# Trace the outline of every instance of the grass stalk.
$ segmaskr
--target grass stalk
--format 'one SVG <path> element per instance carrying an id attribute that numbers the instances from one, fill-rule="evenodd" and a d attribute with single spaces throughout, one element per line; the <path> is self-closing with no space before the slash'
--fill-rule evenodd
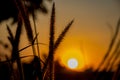
<path id="1" fill-rule="evenodd" d="M 48 57 L 50 58 L 49 65 L 50 71 L 49 75 L 50 73 L 50 80 L 54 80 L 54 73 L 53 69 L 54 71 L 53 65 L 54 67 L 54 41 L 55 27 L 55 4 L 53 2 L 53 5 L 51 17 L 50 29 L 50 33 L 49 44 L 49 53 Z"/>
<path id="2" fill-rule="evenodd" d="M 25 4 L 24 6 L 21 0 L 14 0 L 16 6 L 18 10 L 21 15 L 21 17 L 24 23 L 27 34 L 28 39 L 31 44 L 32 44 L 33 38 L 33 34 L 31 25 L 29 20 L 29 16 L 26 9 L 25 8 Z M 35 55 L 36 55 L 35 47 L 33 45 L 32 47 L 34 56 Z"/>
<path id="3" fill-rule="evenodd" d="M 39 48 L 40 50 L 39 46 L 38 42 L 39 44 L 38 38 L 38 36 L 36 39 L 37 46 L 38 58 L 41 59 L 40 57 L 40 53 Z M 35 17 L 33 13 L 32 17 L 33 15 L 33 20 L 35 33 L 37 35 L 37 29 L 36 28 Z M 39 63 L 40 67 L 40 71 L 39 80 L 42 80 L 42 72 L 41 61 Z"/>
<path id="4" fill-rule="evenodd" d="M 13 64 L 16 60 L 17 62 L 17 66 L 19 71 L 20 79 L 20 80 L 24 80 L 24 79 L 23 75 L 24 77 L 22 70 L 23 72 L 21 62 L 19 55 L 18 49 L 20 40 L 20 37 L 22 29 L 22 21 L 20 17 L 19 19 L 20 15 L 18 15 L 19 20 L 18 21 L 18 25 L 16 31 L 15 37 L 13 37 L 12 33 L 8 26 L 7 27 L 7 28 L 9 35 L 8 39 L 10 40 L 12 47 L 12 56 L 11 54 L 12 58 L 12 62 Z"/>
<path id="5" fill-rule="evenodd" d="M 42 71 L 43 73 L 43 80 L 44 80 L 44 76 L 47 69 L 48 65 L 50 66 L 50 80 L 54 80 L 53 69 L 53 64 L 54 58 L 53 60 L 54 56 L 53 58 L 54 54 L 53 56 L 54 52 L 54 32 L 55 24 L 54 26 L 55 22 L 55 3 L 53 3 L 52 11 L 51 15 L 50 26 L 50 31 L 49 44 L 49 53 L 47 58 L 45 62 L 45 64 Z"/>
<path id="6" fill-rule="evenodd" d="M 24 80 L 24 76 L 23 69 L 21 64 L 21 60 L 19 56 L 19 53 L 17 53 L 19 45 L 21 32 L 22 30 L 22 21 L 21 18 L 18 22 L 18 26 L 16 32 L 15 39 L 15 43 L 13 44 L 15 44 L 12 51 L 13 60 L 15 56 L 15 59 L 16 57 L 18 69 L 20 74 L 20 80 Z"/>
<path id="7" fill-rule="evenodd" d="M 110 44 L 108 49 L 106 53 L 101 62 L 96 70 L 96 71 L 100 71 L 99 70 L 103 64 L 104 64 L 108 57 L 115 43 L 119 32 L 120 24 L 120 19 L 119 19 L 117 24 L 116 29 Z"/>
<path id="8" fill-rule="evenodd" d="M 114 51 L 111 55 L 106 64 L 106 65 L 105 69 L 109 71 L 109 69 L 108 69 L 111 61 L 118 52 L 118 51 L 120 47 L 120 40 L 119 40 L 116 46 Z"/>
<path id="9" fill-rule="evenodd" d="M 9 34 L 8 39 L 10 42 L 12 46 L 14 43 L 14 38 L 11 30 L 7 24 L 6 27 L 7 25 L 7 30 Z"/>
<path id="10" fill-rule="evenodd" d="M 70 28 L 72 24 L 74 21 L 73 19 L 64 29 L 61 33 L 56 41 L 54 43 L 55 26 L 54 27 L 55 24 L 55 4 L 53 3 L 52 13 L 51 14 L 50 27 L 50 32 L 49 45 L 49 53 L 47 58 L 46 59 L 45 64 L 42 71 L 43 73 L 43 80 L 44 80 L 44 79 L 47 69 L 50 68 L 49 71 L 50 69 L 49 73 L 50 71 L 50 78 L 49 76 L 50 80 L 54 80 L 54 54 L 56 50 L 62 41 L 66 34 Z M 49 64 L 49 67 L 48 66 Z"/>
<path id="11" fill-rule="evenodd" d="M 37 35 L 37 30 L 36 26 L 37 28 L 35 21 L 35 16 L 32 12 L 33 16 L 32 14 L 34 26 L 35 35 Z M 38 57 L 40 58 L 40 53 L 39 48 L 40 50 L 39 46 L 38 42 L 39 44 L 38 38 L 37 36 L 36 40 L 37 46 Z"/>
<path id="12" fill-rule="evenodd" d="M 120 48 L 119 51 L 117 51 L 114 57 L 112 62 L 111 63 L 110 68 L 107 70 L 111 71 L 113 67 L 120 55 Z"/>
<path id="13" fill-rule="evenodd" d="M 72 24 L 74 21 L 73 19 L 65 28 L 61 33 L 56 41 L 55 40 L 54 50 L 56 50 L 64 38 L 66 34 L 70 28 Z"/>

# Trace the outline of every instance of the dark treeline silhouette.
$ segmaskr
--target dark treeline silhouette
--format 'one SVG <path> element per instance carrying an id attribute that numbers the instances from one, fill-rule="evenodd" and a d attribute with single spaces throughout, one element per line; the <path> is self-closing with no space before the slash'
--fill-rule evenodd
<path id="1" fill-rule="evenodd" d="M 108 73 L 107 71 L 93 72 L 95 71 L 91 68 L 88 69 L 83 72 L 79 72 L 73 71 L 61 66 L 59 63 L 60 62 L 55 62 L 55 76 L 54 74 L 55 80 L 69 80 L 67 79 L 72 80 L 113 80 L 115 79 L 112 79 L 114 75 L 115 72 L 109 71 Z M 37 62 L 39 62 L 39 58 L 38 57 L 34 57 L 32 61 L 29 63 L 23 63 L 24 75 L 24 79 L 27 80 L 36 80 L 39 75 L 39 66 Z M 3 80 L 11 80 L 11 73 L 10 68 L 7 62 L 5 63 L 0 63 L 0 79 Z M 118 80 L 120 79 L 120 78 L 119 74 L 115 80 Z M 18 72 L 17 74 L 17 71 L 13 73 L 15 73 L 15 76 L 17 76 Z M 99 77 L 98 75 L 96 79 L 96 74 L 99 73 Z M 16 80 L 19 80 L 17 77 Z M 45 80 L 48 80 L 46 77 Z M 49 75 L 48 73 L 47 75 Z M 103 76 L 104 74 L 104 78 Z"/>
<path id="2" fill-rule="evenodd" d="M 115 72 L 114 71 L 110 71 L 108 72 L 104 70 L 95 72 L 92 68 L 89 68 L 82 72 L 77 72 L 66 68 L 60 65 L 59 62 L 56 62 L 55 65 L 55 80 L 120 80 L 120 75 L 118 75 L 116 79 L 113 79 L 114 74 Z M 96 79 L 96 74 L 99 74 L 97 77 Z M 104 74 L 104 78 L 103 76 Z"/>
<path id="3" fill-rule="evenodd" d="M 39 68 L 40 70 L 39 66 L 40 68 L 39 62 L 40 62 L 38 57 L 37 56 L 33 56 L 33 57 L 32 61 L 31 59 L 29 63 L 22 63 L 23 68 L 24 80 L 36 80 L 40 75 L 39 70 L 40 72 Z M 14 69 L 10 66 L 9 61 L 4 61 L 6 62 L 0 62 L 0 80 L 21 80 L 19 79 L 20 75 L 19 77 L 19 72 L 16 67 L 15 69 L 14 67 Z"/>

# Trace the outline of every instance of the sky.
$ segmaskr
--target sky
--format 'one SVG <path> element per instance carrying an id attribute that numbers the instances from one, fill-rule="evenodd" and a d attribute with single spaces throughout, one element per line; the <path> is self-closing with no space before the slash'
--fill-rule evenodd
<path id="1" fill-rule="evenodd" d="M 58 27 L 66 25 L 71 19 L 74 19 L 75 21 L 72 26 L 70 30 L 66 36 L 64 41 L 63 42 L 60 47 L 63 45 L 67 47 L 63 49 L 64 50 L 58 49 L 58 52 L 66 51 L 64 49 L 69 50 L 69 49 L 71 50 L 75 48 L 75 49 L 79 49 L 81 50 L 81 54 L 86 57 L 85 58 L 83 58 L 87 60 L 82 60 L 84 61 L 86 65 L 90 65 L 96 67 L 100 62 L 106 52 L 110 42 L 112 34 L 115 31 L 111 32 L 108 26 L 108 24 L 112 26 L 114 31 L 119 17 L 119 15 L 120 13 L 118 4 L 116 0 L 56 0 L 56 18 L 57 16 L 56 23 L 56 27 Z M 63 23 L 64 25 L 62 25 Z M 64 52 L 63 54 L 65 54 Z"/>
<path id="2" fill-rule="evenodd" d="M 62 65 L 65 66 L 63 57 L 69 55 L 77 54 L 81 58 L 79 64 L 82 64 L 82 66 L 91 66 L 95 68 L 97 67 L 104 55 L 107 50 L 108 46 L 109 46 L 110 40 L 113 34 L 111 34 L 115 31 L 111 31 L 109 27 L 108 28 L 108 24 L 112 26 L 113 30 L 114 30 L 120 15 L 119 7 L 120 7 L 117 2 L 117 0 L 53 0 L 55 1 L 56 9 L 56 19 L 55 24 L 56 30 L 55 37 L 57 38 L 60 33 L 69 22 L 74 19 L 74 22 L 64 39 L 56 52 L 55 56 L 55 60 L 59 60 Z M 39 42 L 41 42 L 46 44 L 48 45 L 41 45 L 40 48 L 41 53 L 47 53 L 48 51 L 49 30 L 50 17 L 51 7 L 51 3 L 46 3 L 48 8 L 49 12 L 48 14 L 37 13 L 37 19 L 36 23 L 38 27 L 37 28 L 37 29 L 39 33 Z M 24 30 L 23 31 L 21 40 L 20 49 L 29 44 L 28 43 L 27 38 L 26 38 Z M 4 28 L 0 27 L 0 29 L 3 31 L 0 31 L 0 36 L 2 36 L 0 39 L 0 40 L 4 41 L 4 39 L 5 39 L 7 34 L 5 26 Z M 10 19 L 0 24 L 0 26 L 4 26 L 7 24 L 5 23 L 10 24 L 11 20 L 12 19 Z M 23 50 L 23 54 L 31 54 L 31 52 L 29 49 L 24 51 Z M 13 33 L 15 29 L 13 28 Z M 2 34 L 4 32 L 6 35 Z M 7 40 L 5 41 L 6 43 L 7 41 Z M 32 23 L 32 18 L 31 21 Z M 62 61 L 63 59 L 63 63 Z"/>

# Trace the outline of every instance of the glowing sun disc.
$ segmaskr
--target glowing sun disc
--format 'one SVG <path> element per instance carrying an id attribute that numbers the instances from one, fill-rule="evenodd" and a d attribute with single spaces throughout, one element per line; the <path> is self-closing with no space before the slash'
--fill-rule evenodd
<path id="1" fill-rule="evenodd" d="M 78 61 L 76 59 L 72 58 L 68 60 L 68 67 L 72 69 L 73 69 L 77 68 L 78 64 Z"/>

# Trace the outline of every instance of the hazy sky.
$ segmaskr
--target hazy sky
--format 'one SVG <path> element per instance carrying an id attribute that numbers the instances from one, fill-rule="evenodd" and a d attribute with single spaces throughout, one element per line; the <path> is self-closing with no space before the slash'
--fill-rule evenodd
<path id="1" fill-rule="evenodd" d="M 70 30 L 66 36 L 62 43 L 59 47 L 56 53 L 57 57 L 57 59 L 60 55 L 65 54 L 65 52 L 70 50 L 70 51 L 74 53 L 75 52 L 71 50 L 74 49 L 79 50 L 81 51 L 80 55 L 85 56 L 85 60 L 82 61 L 87 63 L 86 64 L 86 65 L 90 65 L 89 64 L 94 66 L 98 65 L 103 56 L 107 49 L 112 35 L 111 36 L 111 32 L 107 24 L 109 24 L 113 27 L 113 31 L 117 23 L 117 21 L 120 15 L 119 7 L 120 7 L 117 2 L 117 0 L 54 0 L 56 5 L 56 38 L 59 34 L 68 23 L 69 22 L 73 19 L 75 20 Z M 39 38 L 40 42 L 47 43 L 48 45 L 49 33 L 49 28 L 50 12 L 48 15 L 44 15 L 40 13 L 38 13 L 38 18 L 37 23 L 39 34 Z M 26 38 L 23 38 L 26 36 L 22 36 L 22 40 L 20 46 L 23 47 L 28 44 Z M 7 37 L 2 35 L 5 35 L 1 33 L 5 32 L 5 34 L 8 34 L 4 31 L 7 29 L 5 27 L 3 28 L 0 27 L 0 29 L 3 31 L 0 31 L 0 36 L 2 36 L 0 39 L 0 40 L 4 40 L 3 36 L 4 37 Z M 41 45 L 41 51 L 44 52 L 48 52 L 46 51 L 47 46 L 45 46 Z M 4 26 L 6 25 L 6 22 L 2 23 L 4 24 L 0 24 L 0 26 Z M 26 50 L 26 51 L 24 52 L 29 53 L 31 52 Z M 51 7 L 47 6 L 49 7 L 49 12 L 51 9 Z M 25 34 L 25 32 L 21 33 L 24 34 Z M 50 5 L 49 2 L 48 5 Z"/>
<path id="2" fill-rule="evenodd" d="M 117 23 L 117 21 L 119 17 L 120 12 L 119 8 L 120 6 L 118 6 L 117 0 L 55 0 L 56 4 L 56 14 L 57 18 L 56 21 L 58 26 L 56 27 L 59 27 L 64 24 L 64 25 L 68 23 L 67 22 L 74 18 L 75 20 L 75 21 L 72 27 L 68 33 L 68 34 L 65 39 L 65 41 L 63 41 L 64 45 L 65 46 L 69 49 L 70 47 L 79 48 L 84 50 L 84 54 L 85 54 L 87 58 L 86 62 L 90 63 L 91 65 L 97 64 L 95 65 L 99 64 L 99 59 L 103 59 L 102 58 L 104 54 L 107 50 L 111 36 L 112 36 L 111 31 L 108 26 L 109 23 L 113 28 L 113 31 Z"/>

